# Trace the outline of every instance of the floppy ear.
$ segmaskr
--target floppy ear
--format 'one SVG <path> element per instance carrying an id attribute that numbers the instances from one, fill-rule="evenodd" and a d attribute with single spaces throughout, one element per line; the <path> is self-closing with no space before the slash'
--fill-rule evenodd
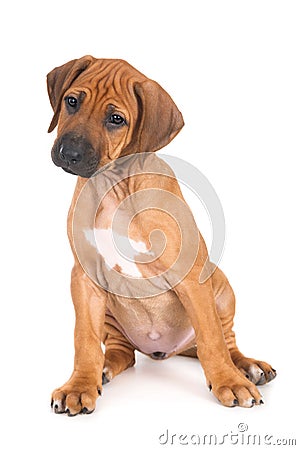
<path id="1" fill-rule="evenodd" d="M 54 112 L 54 115 L 48 130 L 49 134 L 55 128 L 58 122 L 59 113 L 60 113 L 61 104 L 64 94 L 66 91 L 80 74 L 90 66 L 95 60 L 92 56 L 84 56 L 84 57 L 70 61 L 63 65 L 52 70 L 47 76 L 47 85 L 50 102 Z"/>
<path id="2" fill-rule="evenodd" d="M 135 84 L 134 89 L 138 101 L 139 115 L 138 124 L 132 144 L 136 147 L 133 151 L 147 152 L 158 150 L 168 144 L 174 138 L 184 125 L 183 117 L 170 96 L 159 84 L 151 80 L 147 80 L 143 82 Z"/>

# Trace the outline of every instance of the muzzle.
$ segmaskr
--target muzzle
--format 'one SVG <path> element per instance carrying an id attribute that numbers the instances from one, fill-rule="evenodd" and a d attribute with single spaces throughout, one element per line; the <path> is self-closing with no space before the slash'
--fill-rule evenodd
<path id="1" fill-rule="evenodd" d="M 100 158 L 99 152 L 97 152 L 86 138 L 73 132 L 69 132 L 56 139 L 51 152 L 52 159 L 55 165 L 72 174 L 87 178 L 91 177 L 97 170 L 99 164 Z"/>

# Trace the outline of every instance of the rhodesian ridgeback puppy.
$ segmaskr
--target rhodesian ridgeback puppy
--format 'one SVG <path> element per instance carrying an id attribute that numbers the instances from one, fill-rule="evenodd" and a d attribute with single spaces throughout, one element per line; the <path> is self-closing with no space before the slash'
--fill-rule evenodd
<path id="1" fill-rule="evenodd" d="M 220 269 L 209 262 L 207 249 L 190 211 L 184 200 L 178 183 L 171 169 L 154 152 L 168 144 L 177 134 L 184 124 L 181 114 L 171 98 L 156 82 L 152 81 L 122 60 L 97 59 L 86 56 L 53 69 L 47 76 L 49 98 L 54 112 L 49 133 L 58 125 L 58 134 L 52 149 L 53 162 L 67 172 L 78 176 L 74 195 L 68 217 L 68 234 L 75 261 L 71 279 L 71 292 L 76 314 L 74 370 L 69 380 L 52 394 L 52 405 L 55 412 L 73 415 L 92 412 L 104 384 L 135 363 L 135 349 L 159 361 L 177 354 L 198 357 L 204 370 L 208 387 L 223 405 L 248 407 L 263 403 L 261 395 L 256 386 L 269 382 L 276 376 L 276 372 L 268 363 L 245 357 L 238 349 L 232 327 L 235 310 L 235 297 L 230 284 Z M 116 242 L 125 248 L 123 254 L 115 250 Z M 106 349 L 103 353 L 101 341 Z"/>

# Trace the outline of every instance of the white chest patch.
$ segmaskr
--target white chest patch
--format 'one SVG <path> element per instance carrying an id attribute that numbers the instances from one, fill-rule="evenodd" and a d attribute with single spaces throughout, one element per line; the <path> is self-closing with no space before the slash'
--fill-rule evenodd
<path id="1" fill-rule="evenodd" d="M 154 254 L 148 250 L 144 242 L 138 242 L 127 237 L 114 232 L 113 234 L 111 228 L 107 229 L 99 229 L 95 228 L 93 229 L 85 229 L 84 234 L 86 239 L 97 251 L 104 259 L 106 265 L 110 270 L 115 269 L 126 275 L 137 278 L 142 278 L 142 274 L 136 264 L 135 259 L 138 255 L 145 254 Z"/>

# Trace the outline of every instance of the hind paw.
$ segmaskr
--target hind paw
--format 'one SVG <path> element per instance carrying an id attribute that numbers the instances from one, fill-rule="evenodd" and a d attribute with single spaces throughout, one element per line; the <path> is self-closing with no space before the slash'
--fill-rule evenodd
<path id="1" fill-rule="evenodd" d="M 269 364 L 263 361 L 259 361 L 251 358 L 243 358 L 236 363 L 236 367 L 252 382 L 257 385 L 262 385 L 267 383 L 273 380 L 277 376 L 276 370 L 272 368 Z"/>

